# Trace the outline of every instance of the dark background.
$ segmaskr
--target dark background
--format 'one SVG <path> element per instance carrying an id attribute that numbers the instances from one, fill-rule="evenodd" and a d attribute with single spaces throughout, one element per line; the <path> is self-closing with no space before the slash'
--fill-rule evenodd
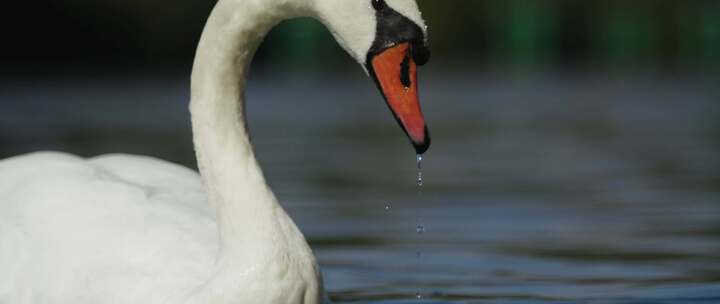
<path id="1" fill-rule="evenodd" d="M 491 69 L 553 69 L 633 71 L 639 69 L 665 73 L 716 73 L 720 65 L 720 2 L 695 0 L 681 1 L 661 0 L 611 1 L 454 0 L 450 2 L 421 0 L 420 4 L 431 30 L 431 40 L 437 66 L 472 66 L 479 71 Z M 81 72 L 113 73 L 136 69 L 164 72 L 180 69 L 185 72 L 189 70 L 196 43 L 213 2 L 196 0 L 178 1 L 149 1 L 67 0 L 15 2 L 4 13 L 2 74 L 11 75 L 63 74 Z M 267 45 L 259 53 L 258 62 L 263 66 L 276 64 L 302 66 L 306 69 L 344 70 L 346 58 L 319 23 L 309 20 L 301 20 L 277 29 Z"/>

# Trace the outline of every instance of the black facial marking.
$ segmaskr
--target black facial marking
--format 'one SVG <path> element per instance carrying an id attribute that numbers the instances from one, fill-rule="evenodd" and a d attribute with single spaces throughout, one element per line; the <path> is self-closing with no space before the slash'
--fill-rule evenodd
<path id="1" fill-rule="evenodd" d="M 372 0 L 372 4 L 374 9 L 376 10 L 380 10 L 386 7 L 387 6 L 384 0 Z"/>
<path id="2" fill-rule="evenodd" d="M 367 58 L 367 64 L 371 66 L 371 61 L 373 57 L 385 50 L 401 43 L 408 42 L 411 44 L 411 53 L 417 65 L 423 65 L 429 60 L 430 52 L 425 43 L 425 36 L 423 31 L 417 24 L 385 4 L 384 0 L 373 0 L 373 6 L 376 10 L 377 26 L 375 40 L 368 53 Z"/>

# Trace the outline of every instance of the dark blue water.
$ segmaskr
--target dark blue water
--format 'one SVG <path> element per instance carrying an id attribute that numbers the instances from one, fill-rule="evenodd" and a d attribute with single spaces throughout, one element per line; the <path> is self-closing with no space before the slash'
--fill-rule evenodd
<path id="1" fill-rule="evenodd" d="M 360 76 L 337 79 L 255 79 L 248 91 L 250 124 L 258 154 L 275 191 L 306 234 L 321 262 L 330 297 L 338 303 L 677 303 L 720 303 L 720 88 L 708 77 L 678 78 L 643 76 L 621 78 L 575 75 L 496 77 L 437 72 L 423 81 L 422 96 L 434 143 L 423 162 L 424 184 L 421 195 L 417 189 L 415 155 L 370 82 Z M 187 109 L 188 89 L 184 78 L 91 78 L 5 82 L 0 90 L 0 158 L 40 149 L 63 150 L 89 156 L 113 151 L 151 155 L 186 164 L 193 165 Z M 423 234 L 415 232 L 419 221 L 426 228 Z M 415 299 L 419 290 L 424 300 Z"/>

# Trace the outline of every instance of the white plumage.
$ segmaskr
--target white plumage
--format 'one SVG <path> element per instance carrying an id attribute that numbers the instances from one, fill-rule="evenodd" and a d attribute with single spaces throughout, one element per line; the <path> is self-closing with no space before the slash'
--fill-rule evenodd
<path id="1" fill-rule="evenodd" d="M 165 298 L 181 290 L 189 290 L 198 286 L 209 276 L 218 250 L 217 229 L 197 173 L 183 167 L 147 157 L 120 155 L 109 155 L 87 160 L 61 153 L 36 153 L 0 161 L 0 209 L 0 296 L 0 303 L 164 303 Z"/>
<path id="2" fill-rule="evenodd" d="M 370 0 L 220 0 L 208 21 L 197 51 L 192 78 L 191 110 L 194 140 L 201 175 L 189 169 L 149 157 L 122 155 L 109 155 L 86 159 L 62 153 L 35 153 L 0 161 L 0 304 L 51 303 L 211 303 L 318 304 L 325 298 L 321 276 L 313 254 L 302 234 L 282 208 L 267 185 L 253 152 L 246 129 L 243 110 L 245 78 L 253 54 L 267 32 L 283 19 L 307 15 L 316 17 L 329 27 L 343 47 L 360 62 L 364 62 L 376 24 Z M 389 4 L 424 28 L 415 0 L 386 0 Z"/>

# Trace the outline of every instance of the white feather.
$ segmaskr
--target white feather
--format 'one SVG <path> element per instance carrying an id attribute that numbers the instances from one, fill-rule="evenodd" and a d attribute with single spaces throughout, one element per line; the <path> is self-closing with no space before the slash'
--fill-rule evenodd
<path id="1" fill-rule="evenodd" d="M 0 303 L 162 303 L 169 295 L 198 286 L 209 276 L 218 249 L 217 228 L 197 174 L 185 168 L 152 158 L 116 155 L 87 160 L 61 153 L 37 153 L 0 161 L 0 172 L 0 254 Z"/>
<path id="2" fill-rule="evenodd" d="M 87 159 L 60 153 L 36 153 L 0 161 L 0 304 L 51 303 L 216 303 L 317 304 L 323 300 L 323 285 L 316 261 L 304 237 L 273 195 L 255 158 L 245 127 L 244 106 L 245 75 L 255 50 L 271 27 L 285 19 L 303 15 L 313 16 L 321 20 L 350 54 L 362 64 L 374 37 L 376 22 L 370 0 L 220 0 L 209 19 L 199 44 L 193 70 L 190 105 L 195 148 L 202 177 L 194 171 L 153 158 L 127 155 L 110 155 Z M 424 27 L 414 0 L 387 0 L 392 7 Z"/>

